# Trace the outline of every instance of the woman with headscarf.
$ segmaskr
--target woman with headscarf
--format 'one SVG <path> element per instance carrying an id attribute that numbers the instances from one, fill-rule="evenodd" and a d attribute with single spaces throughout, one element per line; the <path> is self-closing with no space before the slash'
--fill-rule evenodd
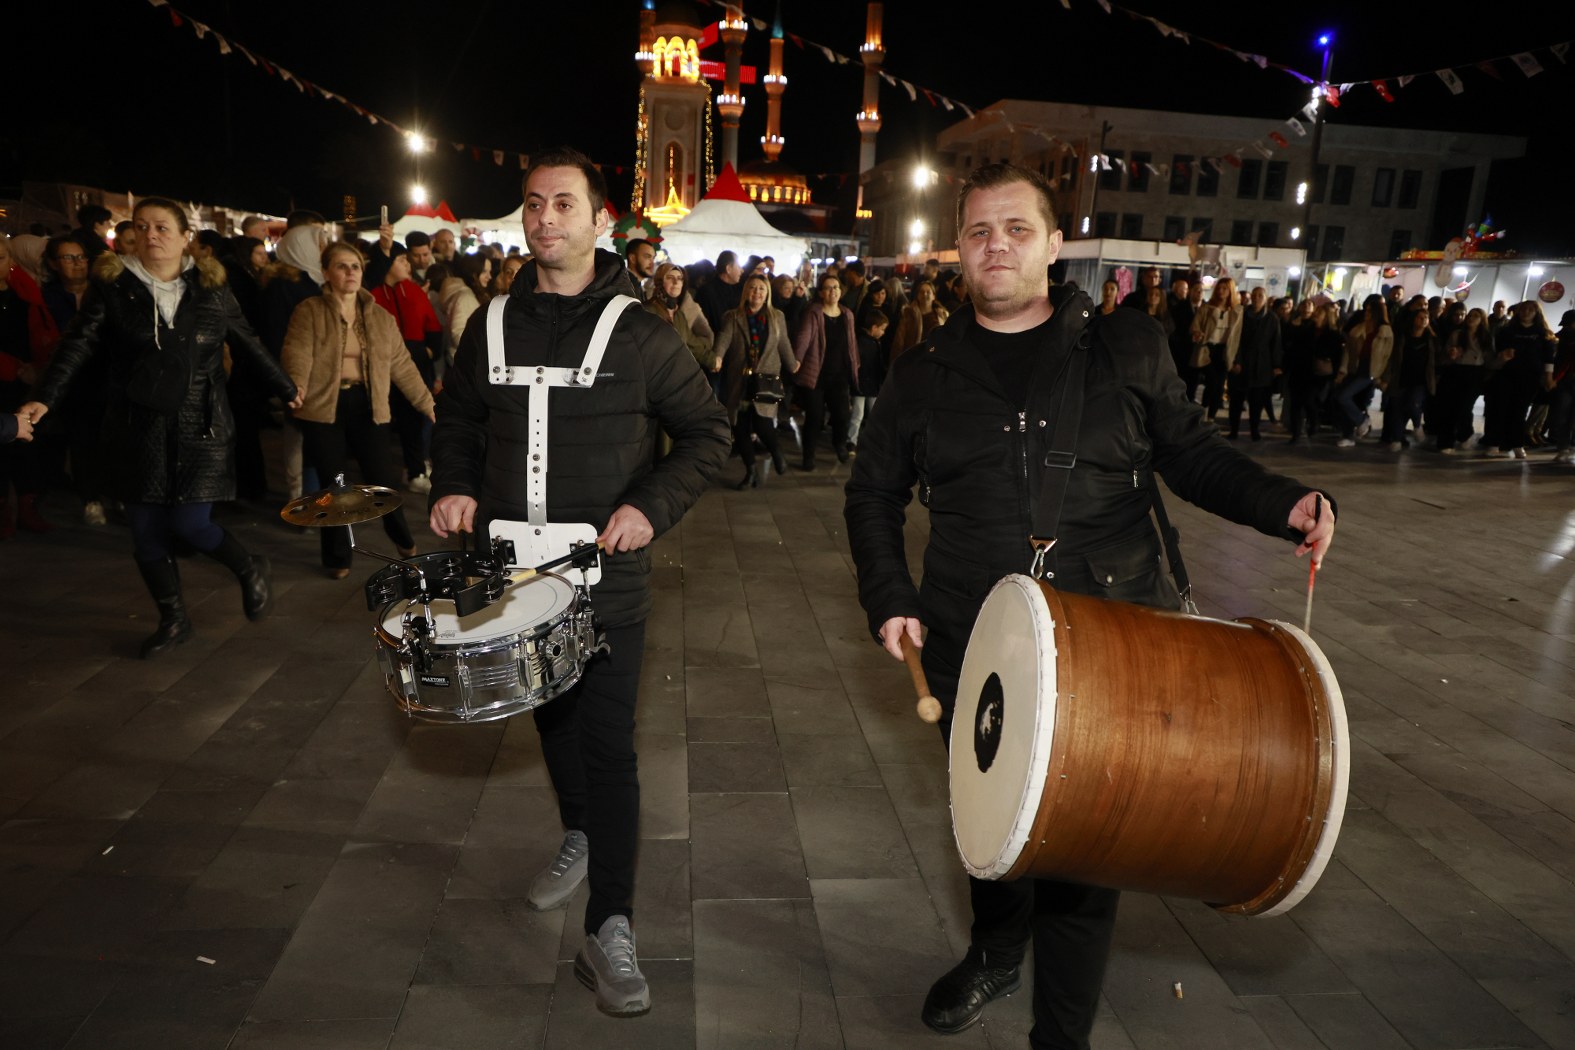
<path id="1" fill-rule="evenodd" d="M 390 389 L 397 386 L 418 413 L 430 421 L 434 419 L 433 398 L 402 337 L 396 319 L 361 286 L 364 258 L 359 248 L 347 242 L 335 242 L 324 249 L 321 266 L 327 277 L 321 295 L 302 303 L 292 317 L 283 348 L 282 364 L 304 395 L 294 415 L 304 435 L 307 459 L 328 479 L 344 472 L 348 458 L 354 454 L 368 483 L 395 487 L 400 478 L 390 445 L 391 418 Z M 329 576 L 340 580 L 349 574 L 353 556 L 347 527 L 319 528 L 322 563 Z M 381 524 L 403 558 L 414 556 L 417 547 L 402 508 L 382 516 Z M 398 270 L 399 254 L 390 273 Z"/>
<path id="2" fill-rule="evenodd" d="M 645 305 L 645 309 L 663 320 L 673 327 L 704 373 L 714 373 L 721 368 L 721 357 L 714 351 L 709 333 L 702 335 L 695 330 L 684 307 L 689 298 L 685 288 L 686 273 L 682 267 L 672 263 L 665 263 L 657 268 L 652 280 L 652 295 Z"/>
<path id="3" fill-rule="evenodd" d="M 744 477 L 734 488 L 759 487 L 767 477 L 757 464 L 752 443 L 757 436 L 770 455 L 774 471 L 780 476 L 786 469 L 776 433 L 775 420 L 785 387 L 784 373 L 798 371 L 799 365 L 788 338 L 785 316 L 771 306 L 771 282 L 764 274 L 754 274 L 743 280 L 740 305 L 725 314 L 716 344 L 716 353 L 721 359 L 723 403 L 733 424 L 735 442 L 745 469 Z"/>
<path id="4" fill-rule="evenodd" d="M 269 375 L 275 394 L 299 406 L 299 391 L 258 340 L 228 290 L 223 268 L 209 259 L 199 264 L 185 252 L 191 231 L 184 208 L 169 199 L 148 196 L 135 207 L 136 254 L 103 253 L 94 264 L 94 283 L 54 356 L 34 402 L 22 407 L 35 423 L 62 399 L 87 364 L 101 354 L 110 361 L 109 406 L 102 429 L 110 474 L 130 521 L 136 563 L 159 611 L 159 628 L 141 644 L 142 657 L 151 657 L 187 640 L 193 634 L 172 549 L 181 540 L 227 567 L 241 583 L 243 611 L 250 620 L 264 616 L 272 603 L 267 558 L 251 556 L 238 539 L 212 520 L 213 503 L 234 498 L 233 424 L 224 386 L 224 345 Z"/>
<path id="5" fill-rule="evenodd" d="M 328 237 L 324 225 L 310 223 L 289 228 L 277 244 L 274 261 L 264 268 L 259 279 L 259 298 L 262 320 L 259 334 L 265 346 L 276 359 L 280 356 L 291 317 L 298 306 L 318 295 L 323 285 L 320 256 Z M 284 454 L 287 494 L 292 500 L 307 491 L 318 490 L 321 480 L 314 465 L 304 460 L 301 431 L 293 423 L 284 430 Z"/>

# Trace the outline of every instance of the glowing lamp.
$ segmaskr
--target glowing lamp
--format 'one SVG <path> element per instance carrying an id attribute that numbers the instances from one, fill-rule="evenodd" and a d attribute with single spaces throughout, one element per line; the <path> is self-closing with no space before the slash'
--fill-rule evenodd
<path id="1" fill-rule="evenodd" d="M 411 186 L 410 194 L 412 202 L 417 205 L 423 205 L 427 203 L 428 197 L 425 187 L 419 184 L 415 184 Z"/>

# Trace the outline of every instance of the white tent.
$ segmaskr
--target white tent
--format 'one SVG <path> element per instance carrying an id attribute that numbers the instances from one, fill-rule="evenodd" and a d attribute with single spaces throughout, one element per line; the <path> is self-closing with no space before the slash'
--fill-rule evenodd
<path id="1" fill-rule="evenodd" d="M 777 273 L 796 273 L 809 246 L 805 239 L 784 233 L 771 226 L 748 198 L 730 165 L 725 165 L 709 192 L 688 215 L 662 229 L 660 246 L 674 263 L 688 265 L 706 259 L 715 259 L 723 250 L 733 250 L 741 260 L 750 255 L 773 256 Z"/>
<path id="2" fill-rule="evenodd" d="M 418 231 L 431 235 L 442 229 L 447 229 L 459 236 L 461 229 L 460 223 L 454 219 L 445 202 L 441 202 L 435 207 L 419 207 L 413 208 L 393 223 L 394 238 L 403 243 L 409 233 Z"/>

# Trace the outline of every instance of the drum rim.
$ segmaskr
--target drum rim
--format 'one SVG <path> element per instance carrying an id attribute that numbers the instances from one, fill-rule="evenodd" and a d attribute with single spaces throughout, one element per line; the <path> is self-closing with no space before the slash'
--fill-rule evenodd
<path id="1" fill-rule="evenodd" d="M 1037 820 L 1040 800 L 1044 792 L 1053 755 L 1059 687 L 1058 649 L 1055 643 L 1056 619 L 1042 588 L 1031 576 L 1010 573 L 993 586 L 980 607 L 981 617 L 985 607 L 1002 589 L 1013 589 L 1025 597 L 1034 631 L 1034 643 L 1042 682 L 1048 679 L 1050 685 L 1048 697 L 1036 689 L 1036 707 L 1048 706 L 1048 726 L 1042 710 L 1034 725 L 1034 737 L 1029 749 L 1027 775 L 1010 829 L 995 856 L 985 866 L 973 863 L 964 849 L 956 818 L 955 788 L 951 788 L 953 836 L 959 855 L 970 875 L 982 879 L 1010 878 L 1010 873 L 1025 859 Z M 954 718 L 952 724 L 953 737 L 949 749 L 948 781 L 959 753 L 956 738 L 961 720 Z M 964 740 L 962 754 L 972 754 L 971 742 Z M 967 667 L 967 652 L 959 675 L 959 687 Z"/>
<path id="2" fill-rule="evenodd" d="M 581 595 L 575 585 L 560 574 L 548 572 L 532 579 L 554 580 L 569 588 L 569 605 L 553 616 L 505 634 L 500 634 L 484 640 L 460 641 L 449 641 L 436 640 L 429 643 L 430 648 L 446 653 L 482 654 L 511 647 L 519 642 L 547 636 L 579 611 Z M 413 599 L 398 599 L 383 605 L 373 630 L 379 642 L 396 649 L 402 644 L 402 640 L 388 632 L 384 626 L 394 606 L 421 604 Z M 447 598 L 434 598 L 433 602 L 453 602 Z"/>
<path id="3" fill-rule="evenodd" d="M 1339 684 L 1331 663 L 1318 645 L 1309 635 L 1293 624 L 1276 620 L 1259 621 L 1283 631 L 1298 643 L 1311 664 L 1311 677 L 1317 686 L 1312 692 L 1323 700 L 1324 712 L 1315 712 L 1320 730 L 1328 728 L 1328 763 L 1323 762 L 1324 747 L 1320 747 L 1319 782 L 1314 793 L 1315 801 L 1324 799 L 1323 815 L 1309 849 L 1298 850 L 1298 858 L 1306 857 L 1292 884 L 1279 886 L 1253 901 L 1223 910 L 1239 911 L 1261 919 L 1284 914 L 1304 899 L 1317 884 L 1332 857 L 1339 837 L 1348 800 L 1351 757 L 1348 716 Z M 1318 813 L 1311 812 L 1308 820 L 1317 819 Z"/>

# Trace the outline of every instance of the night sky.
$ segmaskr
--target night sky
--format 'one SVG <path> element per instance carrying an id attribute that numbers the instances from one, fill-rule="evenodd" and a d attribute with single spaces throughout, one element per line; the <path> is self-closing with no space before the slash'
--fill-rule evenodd
<path id="1" fill-rule="evenodd" d="M 281 213 L 294 204 L 338 216 L 343 194 L 356 194 L 363 215 L 386 202 L 397 215 L 406 204 L 414 170 L 403 142 L 387 129 L 266 74 L 140 0 L 111 5 L 29 4 L 26 27 L 7 22 L 10 103 L 0 138 L 0 188 L 28 180 L 62 180 Z M 517 160 L 494 166 L 490 149 L 526 152 L 559 142 L 577 145 L 603 165 L 632 168 L 638 75 L 632 59 L 638 40 L 638 0 L 543 4 L 519 0 L 480 0 L 467 6 L 404 3 L 334 4 L 296 0 L 177 0 L 176 7 L 290 71 L 440 140 L 423 167 L 423 182 L 462 215 L 504 214 L 519 204 Z M 1332 81 L 1423 73 L 1390 104 L 1365 87 L 1350 94 L 1331 121 L 1500 132 L 1532 137 L 1526 160 L 1495 166 L 1487 208 L 1523 254 L 1575 254 L 1575 213 L 1566 148 L 1575 74 L 1545 49 L 1575 36 L 1575 17 L 1547 15 L 1556 5 L 1504 0 L 1465 23 L 1447 16 L 1448 5 L 1329 3 L 1320 5 L 1158 4 L 1134 0 L 1132 7 L 1184 29 L 1316 74 L 1315 35 L 1327 27 L 1336 33 Z M 884 17 L 888 72 L 979 108 L 1006 97 L 1265 117 L 1265 131 L 1306 102 L 1307 88 L 1281 71 L 1261 70 L 1213 48 L 1164 38 L 1153 28 L 1085 0 L 949 5 L 950 18 L 935 17 L 942 5 L 891 0 Z M 829 64 L 818 50 L 786 46 L 783 160 L 809 175 L 856 169 L 862 68 Z M 782 0 L 784 29 L 853 56 L 863 39 L 865 4 L 851 0 Z M 914 157 L 920 144 L 960 117 L 883 83 L 880 159 Z M 748 89 L 740 159 L 756 159 L 766 111 L 764 93 Z M 1501 80 L 1473 68 L 1480 59 L 1533 49 L 1545 72 L 1529 80 L 1509 62 L 1496 63 Z M 819 200 L 851 199 L 851 179 L 812 181 Z M 765 71 L 767 34 L 751 32 L 744 59 Z M 1454 97 L 1430 70 L 1457 67 L 1467 91 Z M 615 206 L 626 206 L 631 176 L 609 172 Z M 749 0 L 745 14 L 771 21 L 772 0 Z M 450 148 L 452 140 L 485 148 L 481 163 Z"/>

